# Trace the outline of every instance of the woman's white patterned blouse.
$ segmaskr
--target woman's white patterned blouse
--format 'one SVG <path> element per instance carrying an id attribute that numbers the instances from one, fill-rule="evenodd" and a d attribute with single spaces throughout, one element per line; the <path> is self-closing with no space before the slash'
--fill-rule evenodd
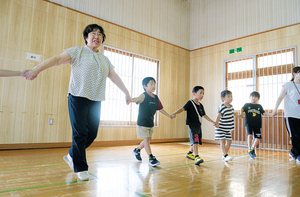
<path id="1" fill-rule="evenodd" d="M 68 93 L 74 96 L 84 97 L 90 100 L 97 101 L 105 101 L 105 96 L 106 80 L 108 75 L 110 71 L 114 69 L 114 67 L 111 63 L 108 58 L 101 53 L 97 53 L 92 51 L 89 47 L 85 46 L 83 47 L 73 47 L 66 50 L 66 51 L 71 57 L 71 73 Z"/>

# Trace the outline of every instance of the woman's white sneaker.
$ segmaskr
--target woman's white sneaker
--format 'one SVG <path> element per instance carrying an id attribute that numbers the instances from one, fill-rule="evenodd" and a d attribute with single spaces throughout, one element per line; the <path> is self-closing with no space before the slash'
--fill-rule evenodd
<path id="1" fill-rule="evenodd" d="M 65 161 L 69 166 L 72 170 L 74 170 L 72 157 L 68 154 L 69 155 L 64 156 L 63 158 Z"/>
<path id="2" fill-rule="evenodd" d="M 88 171 L 82 171 L 77 173 L 78 177 L 81 181 L 85 181 L 89 180 L 89 175 Z"/>

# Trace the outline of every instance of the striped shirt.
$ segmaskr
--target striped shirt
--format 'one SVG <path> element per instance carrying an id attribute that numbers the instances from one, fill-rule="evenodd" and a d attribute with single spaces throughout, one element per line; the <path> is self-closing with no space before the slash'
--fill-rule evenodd
<path id="1" fill-rule="evenodd" d="M 108 75 L 110 71 L 114 69 L 114 67 L 106 56 L 99 52 L 97 53 L 92 51 L 87 45 L 83 47 L 73 47 L 66 50 L 66 51 L 71 57 L 71 73 L 68 93 L 74 96 L 83 97 L 93 101 L 104 101 L 105 99 L 106 80 Z"/>
<path id="2" fill-rule="evenodd" d="M 219 121 L 219 128 L 216 128 L 216 131 L 224 131 L 228 132 L 234 130 L 234 113 L 233 115 L 234 110 L 232 105 L 231 104 L 229 108 L 227 107 L 223 104 L 221 104 L 218 110 L 218 113 L 221 113 L 221 117 Z"/>

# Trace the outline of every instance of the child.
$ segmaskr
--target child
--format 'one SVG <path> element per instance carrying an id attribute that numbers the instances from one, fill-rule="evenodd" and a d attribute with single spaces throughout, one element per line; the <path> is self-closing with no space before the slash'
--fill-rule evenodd
<path id="1" fill-rule="evenodd" d="M 0 69 L 0 77 L 4 77 L 19 76 L 24 76 L 24 75 L 28 70 L 19 71 L 15 71 L 7 70 Z"/>
<path id="2" fill-rule="evenodd" d="M 261 139 L 261 133 L 260 129 L 262 124 L 261 115 L 268 115 L 270 114 L 265 114 L 265 112 L 263 108 L 258 102 L 260 98 L 260 94 L 258 92 L 254 91 L 250 94 L 250 97 L 251 103 L 247 103 L 242 107 L 241 112 L 241 113 L 245 112 L 245 124 L 248 135 L 247 142 L 248 142 L 249 156 L 253 159 L 256 157 L 255 150 Z M 253 135 L 254 133 L 255 140 L 253 144 L 252 143 Z"/>
<path id="3" fill-rule="evenodd" d="M 179 109 L 171 115 L 174 115 L 174 117 L 178 114 L 184 111 L 187 111 L 186 116 L 186 125 L 189 125 L 189 134 L 191 145 L 190 151 L 186 154 L 186 157 L 190 159 L 195 160 L 195 165 L 199 165 L 199 164 L 204 162 L 204 161 L 198 154 L 198 144 L 202 145 L 202 132 L 201 128 L 202 118 L 203 117 L 210 122 L 214 124 L 214 126 L 217 126 L 217 123 L 210 119 L 205 113 L 205 111 L 203 105 L 199 102 L 203 99 L 204 95 L 204 88 L 201 86 L 195 86 L 192 91 L 193 95 L 193 99 L 188 101 L 183 107 Z M 194 150 L 194 154 L 193 156 L 193 152 Z"/>
<path id="4" fill-rule="evenodd" d="M 234 111 L 233 106 L 229 103 L 231 103 L 233 99 L 232 96 L 232 92 L 228 90 L 225 90 L 221 92 L 221 100 L 224 102 L 219 106 L 218 111 L 218 115 L 216 121 L 219 125 L 219 126 L 220 127 L 215 129 L 215 140 L 220 140 L 220 145 L 223 155 L 222 159 L 224 160 L 222 161 L 230 161 L 234 158 L 228 155 L 232 140 L 231 133 L 234 129 L 234 115 L 238 116 Z"/>
<path id="5" fill-rule="evenodd" d="M 132 152 L 138 161 L 142 161 L 140 154 L 140 150 L 144 148 L 149 156 L 149 165 L 154 167 L 161 164 L 152 154 L 150 146 L 151 136 L 152 138 L 154 124 L 153 123 L 156 110 L 159 110 L 163 114 L 172 119 L 174 117 L 168 114 L 163 108 L 162 104 L 159 99 L 157 95 L 154 94 L 156 82 L 154 78 L 150 77 L 143 78 L 142 84 L 145 92 L 138 97 L 131 99 L 131 102 L 140 103 L 137 124 L 137 137 L 140 138 L 144 138 L 144 139 L 137 148 L 135 148 Z"/>

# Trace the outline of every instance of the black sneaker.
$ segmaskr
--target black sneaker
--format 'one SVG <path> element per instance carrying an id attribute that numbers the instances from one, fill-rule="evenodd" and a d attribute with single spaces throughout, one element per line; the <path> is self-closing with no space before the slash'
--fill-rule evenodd
<path id="1" fill-rule="evenodd" d="M 132 152 L 132 153 L 138 161 L 142 161 L 142 159 L 140 155 L 140 149 L 135 148 Z"/>
<path id="2" fill-rule="evenodd" d="M 149 159 L 149 165 L 154 167 L 160 165 L 160 162 L 154 157 L 156 156 L 150 156 Z"/>

